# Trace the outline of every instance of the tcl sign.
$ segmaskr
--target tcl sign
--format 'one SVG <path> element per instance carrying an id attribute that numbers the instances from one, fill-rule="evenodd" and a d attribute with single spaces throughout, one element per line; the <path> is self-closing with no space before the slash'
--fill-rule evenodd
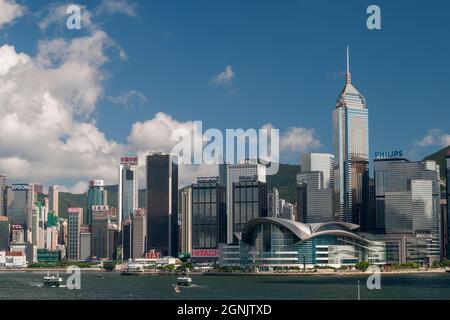
<path id="1" fill-rule="evenodd" d="M 217 249 L 195 249 L 197 250 L 192 250 L 192 252 L 191 257 L 198 258 L 206 258 L 210 257 L 211 258 L 215 258 L 219 256 L 219 250 Z"/>
<path id="2" fill-rule="evenodd" d="M 18 224 L 12 224 L 11 227 L 12 230 L 23 230 L 23 226 Z"/>

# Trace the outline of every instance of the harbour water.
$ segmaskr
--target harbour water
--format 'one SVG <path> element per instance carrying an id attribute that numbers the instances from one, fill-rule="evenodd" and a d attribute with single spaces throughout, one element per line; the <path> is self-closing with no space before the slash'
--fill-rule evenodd
<path id="1" fill-rule="evenodd" d="M 450 274 L 431 274 L 381 275 L 381 290 L 369 290 L 366 286 L 367 276 L 355 275 L 266 276 L 201 276 L 192 275 L 194 286 L 189 288 L 183 288 L 180 293 L 175 293 L 173 286 L 176 281 L 176 276 L 121 276 L 117 273 L 81 273 L 81 290 L 70 290 L 66 288 L 40 288 L 44 273 L 7 273 L 1 272 L 0 277 L 0 300 L 73 300 L 77 299 L 88 300 L 153 300 L 157 299 L 170 300 L 174 299 L 183 300 L 207 300 L 238 299 L 263 300 L 267 299 L 282 300 L 290 300 L 294 299 L 305 300 L 315 299 L 338 300 L 357 300 L 357 281 L 361 283 L 360 295 L 362 300 L 429 299 L 450 299 Z M 68 275 L 61 273 L 62 278 L 66 279 Z"/>

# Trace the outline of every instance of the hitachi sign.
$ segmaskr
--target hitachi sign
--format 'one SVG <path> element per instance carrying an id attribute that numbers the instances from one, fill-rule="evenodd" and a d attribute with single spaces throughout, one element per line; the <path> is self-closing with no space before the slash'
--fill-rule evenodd
<path id="1" fill-rule="evenodd" d="M 399 150 L 395 150 L 391 151 L 387 151 L 375 152 L 375 159 L 390 159 L 403 158 L 403 151 Z"/>

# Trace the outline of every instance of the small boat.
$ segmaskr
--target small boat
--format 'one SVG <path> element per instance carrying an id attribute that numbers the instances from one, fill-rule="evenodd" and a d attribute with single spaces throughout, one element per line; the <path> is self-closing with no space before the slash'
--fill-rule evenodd
<path id="1" fill-rule="evenodd" d="M 180 293 L 181 291 L 181 290 L 180 286 L 176 285 L 177 286 L 174 286 L 175 293 Z"/>
<path id="2" fill-rule="evenodd" d="M 60 278 L 58 273 L 55 277 L 55 275 L 51 275 L 51 277 L 48 273 L 47 276 L 45 276 L 43 280 L 44 280 L 43 286 L 48 287 L 57 288 L 63 285 L 63 280 L 61 277 Z"/>
<path id="3" fill-rule="evenodd" d="M 183 274 L 177 278 L 177 286 L 186 287 L 191 286 L 192 284 L 192 280 L 187 274 Z"/>
<path id="4" fill-rule="evenodd" d="M 445 270 L 447 273 L 450 273 L 450 267 L 446 267 Z"/>

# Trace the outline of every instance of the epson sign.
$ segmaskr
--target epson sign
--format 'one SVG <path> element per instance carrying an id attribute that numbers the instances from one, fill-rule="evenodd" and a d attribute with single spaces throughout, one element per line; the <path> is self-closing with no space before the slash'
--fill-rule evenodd
<path id="1" fill-rule="evenodd" d="M 394 159 L 403 158 L 404 155 L 402 150 L 394 150 L 390 151 L 383 151 L 375 152 L 375 159 Z"/>
<path id="2" fill-rule="evenodd" d="M 29 191 L 31 188 L 31 186 L 27 184 L 13 184 L 12 187 L 12 191 Z"/>

